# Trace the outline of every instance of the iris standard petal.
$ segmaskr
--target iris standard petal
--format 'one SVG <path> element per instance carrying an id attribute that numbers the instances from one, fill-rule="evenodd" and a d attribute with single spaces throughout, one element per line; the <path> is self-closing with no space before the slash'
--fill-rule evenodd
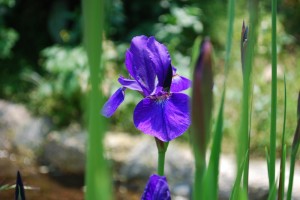
<path id="1" fill-rule="evenodd" d="M 142 88 L 140 86 L 137 82 L 138 81 L 136 81 L 132 79 L 127 79 L 121 76 L 118 79 L 119 82 L 122 86 L 132 90 L 143 92 Z"/>
<path id="2" fill-rule="evenodd" d="M 124 100 L 125 94 L 125 88 L 119 88 L 108 100 L 104 105 L 102 108 L 101 113 L 103 116 L 107 117 L 111 117 L 119 106 Z"/>
<path id="3" fill-rule="evenodd" d="M 173 93 L 168 97 L 160 96 L 155 98 L 149 97 L 144 99 L 138 103 L 134 111 L 133 117 L 135 126 L 140 130 L 145 133 L 153 136 L 165 142 L 170 141 L 181 135 L 186 131 L 190 124 L 189 105 L 189 97 L 185 94 L 177 93 Z"/>
<path id="4" fill-rule="evenodd" d="M 156 72 L 158 79 L 158 85 L 162 87 L 168 74 L 168 69 L 171 63 L 171 59 L 168 51 L 165 45 L 159 43 L 153 36 L 148 39 L 147 45 L 149 52 L 150 57 L 155 67 Z"/>
<path id="5" fill-rule="evenodd" d="M 125 63 L 129 73 L 136 80 L 143 90 L 145 96 L 147 96 L 153 92 L 155 88 L 155 76 L 156 78 L 155 68 L 153 63 L 150 57 L 149 52 L 147 48 L 147 44 L 148 38 L 145 36 L 138 36 L 133 38 L 129 49 L 127 50 Z"/>
<path id="6" fill-rule="evenodd" d="M 125 54 L 125 65 L 128 72 L 133 78 L 134 76 L 133 69 L 132 65 L 133 67 L 133 56 L 132 54 L 128 49 Z"/>
<path id="7" fill-rule="evenodd" d="M 170 192 L 169 189 L 166 177 L 165 176 L 161 176 L 154 174 L 152 175 L 151 175 L 148 182 L 146 186 L 143 194 L 141 198 L 141 200 L 171 200 Z"/>
<path id="8" fill-rule="evenodd" d="M 191 81 L 188 79 L 182 76 L 180 76 L 177 74 L 173 76 L 172 80 L 171 89 L 170 91 L 173 92 L 179 92 L 187 89 L 191 87 Z"/>

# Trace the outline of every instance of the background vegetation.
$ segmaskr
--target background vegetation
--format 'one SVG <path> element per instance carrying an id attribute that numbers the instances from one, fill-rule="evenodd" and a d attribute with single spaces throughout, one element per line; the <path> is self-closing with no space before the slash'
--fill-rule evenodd
<path id="1" fill-rule="evenodd" d="M 49 117 L 58 129 L 75 122 L 85 125 L 85 117 L 83 113 L 88 86 L 87 82 L 88 72 L 87 60 L 82 48 L 82 19 L 81 4 L 79 0 L 72 1 L 64 0 L 45 1 L 23 0 L 0 0 L 0 54 L 1 64 L 0 83 L 1 87 L 0 97 L 9 100 L 26 104 L 35 114 Z M 153 35 L 161 42 L 167 45 L 171 55 L 173 63 L 178 69 L 179 73 L 189 77 L 191 73 L 191 55 L 193 42 L 198 37 L 210 36 L 214 47 L 215 97 L 215 105 L 219 105 L 221 95 L 222 85 L 226 35 L 227 26 L 226 13 L 227 1 L 216 1 L 156 0 L 150 1 L 128 0 L 107 0 L 106 30 L 103 43 L 106 75 L 102 85 L 104 93 L 108 96 L 119 86 L 116 80 L 119 74 L 127 76 L 124 65 L 124 53 L 128 47 L 132 37 L 136 35 Z M 296 114 L 295 109 L 299 88 L 300 66 L 300 56 L 299 46 L 300 42 L 299 13 L 300 6 L 297 0 L 286 0 L 279 3 L 278 20 L 278 80 L 278 117 L 277 130 L 282 130 L 283 102 L 283 71 L 286 70 L 287 86 L 287 141 L 291 142 L 294 131 Z M 258 37 L 253 72 L 253 109 L 251 150 L 260 155 L 264 155 L 264 149 L 268 141 L 270 119 L 271 67 L 270 59 L 271 27 L 270 8 L 269 1 L 260 1 L 258 13 L 259 17 Z M 242 74 L 240 60 L 240 33 L 243 20 L 248 21 L 247 13 L 242 12 L 247 6 L 246 1 L 238 1 L 236 7 L 232 55 L 230 66 L 224 116 L 225 138 L 224 144 L 232 144 L 228 141 L 234 139 L 240 123 L 239 112 L 242 94 Z M 138 100 L 134 93 L 128 92 L 125 102 L 113 117 L 109 129 L 117 131 L 125 131 L 133 134 L 137 132 L 132 122 L 132 111 Z M 233 150 L 233 146 L 225 146 L 226 149 Z"/>

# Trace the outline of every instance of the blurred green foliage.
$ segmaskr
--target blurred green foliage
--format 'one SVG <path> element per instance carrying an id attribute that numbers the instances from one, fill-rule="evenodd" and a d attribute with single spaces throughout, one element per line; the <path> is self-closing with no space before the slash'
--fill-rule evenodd
<path id="1" fill-rule="evenodd" d="M 13 0 L 1 0 L 0 3 L 0 59 L 7 58 L 10 56 L 11 56 L 11 50 L 18 38 L 18 33 L 12 28 L 7 28 L 5 22 L 4 17 L 7 12 L 9 12 L 10 8 L 11 8 L 15 5 L 15 1 Z"/>
<path id="2" fill-rule="evenodd" d="M 283 16 L 283 18 L 284 26 L 287 32 L 291 34 L 296 38 L 296 41 L 299 45 L 300 43 L 300 29 L 299 25 L 300 15 L 299 9 L 300 11 L 300 4 L 298 0 L 286 0 L 282 2 L 282 8 L 280 11 L 280 12 Z"/>
<path id="3" fill-rule="evenodd" d="M 59 126 L 67 125 L 73 121 L 81 121 L 83 116 L 83 104 L 82 100 L 84 100 L 87 92 L 88 82 L 88 77 L 89 75 L 87 65 L 87 60 L 85 52 L 82 47 L 74 47 L 74 48 L 59 46 L 53 46 L 45 49 L 41 52 L 42 58 L 41 64 L 46 72 L 43 77 L 34 72 L 23 73 L 23 77 L 37 86 L 30 92 L 30 105 L 33 111 L 40 115 L 50 116 L 55 124 Z"/>

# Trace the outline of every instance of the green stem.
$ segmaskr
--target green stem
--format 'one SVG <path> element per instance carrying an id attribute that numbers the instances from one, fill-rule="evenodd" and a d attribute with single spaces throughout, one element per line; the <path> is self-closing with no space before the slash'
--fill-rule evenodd
<path id="1" fill-rule="evenodd" d="M 158 167 L 157 172 L 158 170 L 158 175 L 163 176 L 164 176 L 164 168 L 165 160 L 165 156 L 168 146 L 169 142 L 164 142 L 160 140 L 157 138 L 155 138 L 156 143 L 158 151 Z"/>
<path id="2" fill-rule="evenodd" d="M 297 153 L 299 146 L 300 142 L 299 144 L 300 125 L 300 118 L 298 118 L 298 121 L 296 130 L 292 147 L 291 152 L 290 170 L 289 181 L 287 196 L 287 200 L 291 200 L 292 195 L 293 183 L 294 174 L 294 170 L 296 159 Z M 299 95 L 299 101 L 300 99 L 300 93 Z M 299 102 L 298 106 L 298 108 L 300 104 Z"/>
<path id="3" fill-rule="evenodd" d="M 84 41 L 85 48 L 87 52 L 88 61 L 90 72 L 89 93 L 88 116 L 88 123 L 87 154 L 85 180 L 86 187 L 85 198 L 87 200 L 107 199 L 108 200 L 112 199 L 112 184 L 109 168 L 107 167 L 107 163 L 104 157 L 104 151 L 103 140 L 106 129 L 105 119 L 99 113 L 104 102 L 104 98 L 99 89 L 101 84 L 102 77 L 104 72 L 100 65 L 102 59 L 102 38 L 104 26 L 104 12 L 105 0 L 88 0 L 82 1 L 83 13 Z"/>
<path id="4" fill-rule="evenodd" d="M 271 118 L 270 139 L 270 169 L 269 185 L 270 189 L 274 183 L 275 185 L 275 170 L 276 150 L 276 128 L 277 108 L 277 59 L 276 28 L 277 0 L 272 0 L 272 78 L 271 99 Z"/>
<path id="5" fill-rule="evenodd" d="M 282 136 L 281 147 L 281 157 L 280 170 L 280 174 L 278 192 L 278 200 L 284 200 L 285 192 L 284 188 L 285 184 L 285 173 L 286 157 L 286 153 L 285 136 L 286 116 L 286 84 L 285 69 L 284 72 L 284 107 L 283 124 Z"/>
<path id="6" fill-rule="evenodd" d="M 158 155 L 158 175 L 163 176 L 164 176 L 164 170 L 165 156 L 165 152 L 159 152 Z"/>

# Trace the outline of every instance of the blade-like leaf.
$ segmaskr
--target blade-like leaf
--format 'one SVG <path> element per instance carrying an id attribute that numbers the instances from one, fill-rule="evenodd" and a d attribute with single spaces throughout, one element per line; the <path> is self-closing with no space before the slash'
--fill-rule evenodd
<path id="1" fill-rule="evenodd" d="M 300 139 L 300 117 L 299 119 L 297 115 L 298 120 L 297 121 L 297 125 L 296 130 L 294 136 L 291 152 L 290 170 L 289 182 L 287 194 L 287 200 L 291 200 L 292 194 L 293 185 L 294 171 L 296 159 L 297 152 L 299 147 Z M 298 102 L 297 113 L 299 110 L 298 111 L 300 104 L 300 91 L 299 94 L 298 98 Z M 298 113 L 297 114 L 298 116 Z"/>
<path id="2" fill-rule="evenodd" d="M 25 197 L 25 192 L 23 183 L 20 172 L 18 170 L 17 175 L 15 190 L 15 200 L 23 200 L 27 199 Z"/>
<path id="3" fill-rule="evenodd" d="M 286 153 L 285 136 L 286 116 L 286 80 L 285 71 L 284 74 L 284 108 L 283 125 L 282 135 L 281 148 L 281 155 L 280 172 L 279 184 L 278 193 L 278 200 L 282 200 L 284 199 L 284 195 L 285 177 L 285 173 L 286 157 Z"/>
<path id="4" fill-rule="evenodd" d="M 221 104 L 220 106 L 218 115 L 214 134 L 213 141 L 210 158 L 207 170 L 204 179 L 204 180 L 203 186 L 207 187 L 203 190 L 203 195 L 204 195 L 203 199 L 218 199 L 218 188 L 219 166 L 219 162 L 221 151 L 221 146 L 223 135 L 223 113 L 224 109 L 225 91 L 225 87 L 222 94 Z"/>

